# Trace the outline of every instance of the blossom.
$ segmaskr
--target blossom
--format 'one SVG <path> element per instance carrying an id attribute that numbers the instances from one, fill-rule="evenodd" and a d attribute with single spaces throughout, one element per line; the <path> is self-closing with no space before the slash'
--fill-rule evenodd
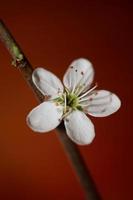
<path id="1" fill-rule="evenodd" d="M 94 75 L 94 70 L 91 62 L 84 58 L 80 58 L 73 61 L 68 68 L 63 78 L 63 84 L 54 74 L 47 70 L 42 68 L 36 68 L 32 74 L 32 78 L 33 82 L 36 86 L 46 98 L 48 99 L 36 107 L 28 114 L 27 119 L 27 124 L 33 131 L 45 133 L 55 129 L 64 119 L 64 123 L 68 137 L 73 141 L 78 144 L 83 145 L 91 143 L 95 136 L 94 126 L 90 119 L 88 118 L 88 114 L 95 117 L 104 117 L 110 115 L 115 112 L 120 108 L 121 103 L 119 99 L 115 94 L 110 92 L 106 90 L 97 90 L 97 84 L 91 87 L 93 81 Z"/>

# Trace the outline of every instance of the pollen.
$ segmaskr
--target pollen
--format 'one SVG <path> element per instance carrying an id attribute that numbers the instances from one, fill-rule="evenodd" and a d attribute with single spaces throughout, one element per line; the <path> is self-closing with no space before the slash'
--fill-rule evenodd
<path id="1" fill-rule="evenodd" d="M 95 94 L 95 96 L 99 93 L 97 92 L 93 93 Z"/>
<path id="2" fill-rule="evenodd" d="M 94 98 L 90 98 L 89 101 L 92 101 L 93 99 Z"/>
<path id="3" fill-rule="evenodd" d="M 67 118 L 64 120 L 67 122 L 69 122 L 69 119 Z"/>

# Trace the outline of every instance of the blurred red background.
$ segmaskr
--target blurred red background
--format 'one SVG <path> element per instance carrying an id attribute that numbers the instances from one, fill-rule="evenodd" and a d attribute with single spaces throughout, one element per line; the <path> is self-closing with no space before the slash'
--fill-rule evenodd
<path id="1" fill-rule="evenodd" d="M 120 110 L 112 116 L 105 118 L 91 118 L 95 125 L 96 131 L 96 137 L 93 143 L 89 146 L 79 147 L 82 154 L 104 200 L 118 200 L 133 199 L 132 190 L 132 171 L 133 167 L 132 152 L 132 145 L 133 137 L 130 125 L 132 117 L 132 111 L 131 107 L 132 99 L 130 95 L 132 91 L 132 45 L 133 47 L 132 38 L 133 33 L 132 24 L 132 11 L 133 9 L 131 1 L 89 1 L 85 0 L 59 1 L 26 0 L 20 1 L 14 0 L 10 1 L 6 0 L 0 3 L 0 16 L 4 21 L 20 45 L 34 67 L 43 66 L 57 74 L 61 79 L 70 62 L 74 59 L 80 57 L 88 58 L 94 65 L 96 73 L 95 79 L 99 84 L 100 88 L 107 89 L 116 93 L 122 99 L 122 106 Z M 71 199 L 84 200 L 83 192 L 79 184 L 72 168 L 59 141 L 55 131 L 48 134 L 34 134 L 27 126 L 25 120 L 26 116 L 31 109 L 38 104 L 32 92 L 23 79 L 17 69 L 11 66 L 11 58 L 1 42 L 0 44 L 0 90 L 1 94 L 0 103 L 0 186 L 0 199 L 5 200 L 41 200 L 45 199 L 66 200 Z"/>

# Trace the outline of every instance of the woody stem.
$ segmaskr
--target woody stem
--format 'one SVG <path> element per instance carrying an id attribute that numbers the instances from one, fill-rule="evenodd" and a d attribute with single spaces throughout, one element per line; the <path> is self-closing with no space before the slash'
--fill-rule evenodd
<path id="1" fill-rule="evenodd" d="M 98 192 L 94 182 L 88 168 L 85 163 L 83 158 L 78 148 L 67 136 L 65 132 L 64 126 L 62 123 L 57 130 L 58 130 L 58 135 L 60 139 L 61 143 L 62 143 L 71 162 L 76 172 L 78 180 L 79 180 L 85 192 L 86 198 L 86 199 L 91 200 L 100 200 L 101 198 Z M 4 45 L 7 49 L 11 56 L 14 61 L 15 63 L 16 61 L 17 68 L 21 73 L 25 79 L 26 81 L 32 89 L 36 96 L 39 102 L 43 102 L 44 101 L 44 97 L 38 90 L 34 85 L 32 81 L 32 74 L 33 70 L 32 66 L 13 37 L 1 19 L 0 21 L 0 38 Z M 18 61 L 17 63 L 18 58 L 23 58 Z"/>

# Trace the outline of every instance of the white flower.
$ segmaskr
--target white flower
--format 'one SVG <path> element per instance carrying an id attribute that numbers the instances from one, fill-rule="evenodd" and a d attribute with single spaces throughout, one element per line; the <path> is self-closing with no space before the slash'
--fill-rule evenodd
<path id="1" fill-rule="evenodd" d="M 81 58 L 76 60 L 71 63 L 63 78 L 63 85 L 61 82 L 54 74 L 42 68 L 38 68 L 33 71 L 32 79 L 37 88 L 42 92 L 42 94 L 48 97 L 48 100 L 42 103 L 31 111 L 27 117 L 27 122 L 29 126 L 33 131 L 42 132 L 47 132 L 52 130 L 58 126 L 63 119 L 66 130 L 67 134 L 71 140 L 78 144 L 83 145 L 91 143 L 95 135 L 94 126 L 90 119 L 85 115 L 88 114 L 97 117 L 104 117 L 110 115 L 118 110 L 121 104 L 119 98 L 114 94 L 108 91 L 104 90 L 94 90 L 98 86 L 90 87 L 92 83 L 94 75 L 94 70 L 91 63 L 85 59 Z"/>

